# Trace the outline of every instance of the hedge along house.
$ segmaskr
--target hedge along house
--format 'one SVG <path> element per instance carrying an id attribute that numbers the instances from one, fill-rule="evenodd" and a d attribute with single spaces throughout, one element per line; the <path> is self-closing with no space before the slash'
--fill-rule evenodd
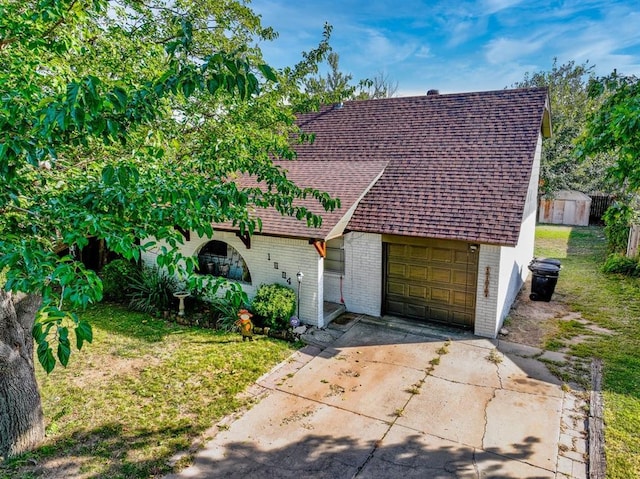
<path id="1" fill-rule="evenodd" d="M 481 336 L 495 337 L 528 273 L 526 266 L 533 254 L 542 137 L 552 133 L 547 89 L 521 89 L 459 94 L 429 94 L 425 96 L 358 101 L 349 101 L 299 116 L 298 122 L 303 131 L 315 134 L 315 142 L 296 146 L 297 161 L 282 163 L 298 185 L 316 187 L 342 199 L 340 208 L 332 212 L 315 211 L 323 215 L 323 224 L 318 230 L 269 210 L 258 212 L 264 224 L 261 232 L 248 238 L 230 229 L 217 227 L 215 238 L 187 237 L 182 254 L 199 255 L 203 274 L 225 274 L 240 281 L 251 297 L 260 284 L 277 282 L 297 288 L 296 272 L 305 274 L 300 285 L 300 320 L 323 328 L 341 310 L 377 316 L 397 316 L 464 327 Z M 219 269 L 227 262 L 230 268 Z"/>

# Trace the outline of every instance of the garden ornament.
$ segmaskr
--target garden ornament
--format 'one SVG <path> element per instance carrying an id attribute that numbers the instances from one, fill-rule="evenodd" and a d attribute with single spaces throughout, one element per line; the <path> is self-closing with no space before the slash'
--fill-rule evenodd
<path id="1" fill-rule="evenodd" d="M 251 320 L 253 315 L 246 309 L 241 309 L 238 313 L 239 318 L 236 322 L 236 324 L 239 328 L 243 339 L 243 341 L 247 340 L 253 340 L 253 324 Z"/>

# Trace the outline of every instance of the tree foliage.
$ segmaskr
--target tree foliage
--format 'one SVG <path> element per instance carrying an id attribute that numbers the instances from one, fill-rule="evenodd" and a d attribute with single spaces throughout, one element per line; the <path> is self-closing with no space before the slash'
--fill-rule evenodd
<path id="1" fill-rule="evenodd" d="M 624 187 L 627 192 L 637 194 L 640 187 L 640 165 L 638 161 L 640 157 L 640 81 L 639 77 L 620 75 L 615 71 L 610 75 L 602 78 L 592 79 L 589 85 L 589 96 L 600 101 L 597 108 L 589 115 L 586 129 L 579 143 L 580 148 L 579 153 L 584 158 L 588 158 L 602 154 L 613 154 L 616 160 L 608 172 L 611 178 Z"/>
<path id="2" fill-rule="evenodd" d="M 332 51 L 328 53 L 327 60 L 329 71 L 324 75 L 308 75 L 303 81 L 305 93 L 319 104 L 335 104 L 347 100 L 357 100 L 387 98 L 392 97 L 398 89 L 398 83 L 391 80 L 388 75 L 383 72 L 379 72 L 371 79 L 363 79 L 353 84 L 353 75 L 340 70 L 338 53 Z"/>
<path id="3" fill-rule="evenodd" d="M 594 66 L 587 63 L 577 65 L 573 60 L 558 66 L 557 59 L 554 59 L 552 70 L 525 75 L 525 80 L 512 86 L 519 88 L 528 87 L 545 87 L 549 88 L 553 130 L 553 137 L 544 139 L 541 163 L 541 193 L 549 194 L 562 189 L 576 190 L 584 192 L 601 191 L 609 191 L 613 187 L 606 181 L 606 170 L 613 162 L 612 156 L 606 153 L 595 155 L 586 160 L 579 159 L 575 153 L 575 142 L 583 132 L 589 112 L 597 105 L 597 101 L 589 95 L 588 89 L 589 81 L 594 78 Z"/>
<path id="4" fill-rule="evenodd" d="M 394 96 L 398 90 L 399 84 L 397 81 L 393 81 L 388 74 L 381 70 L 380 72 L 376 73 L 372 79 L 366 79 L 361 82 L 361 91 L 358 96 L 359 99 L 373 99 L 390 98 Z"/>
<path id="5" fill-rule="evenodd" d="M 91 327 L 66 307 L 84 306 L 102 298 L 101 280 L 71 255 L 57 256 L 57 247 L 83 248 L 91 236 L 105 241 L 107 248 L 128 260 L 139 260 L 141 253 L 159 247 L 158 266 L 190 283 L 198 281 L 194 259 L 180 257 L 177 247 L 184 241 L 179 230 L 190 230 L 199 235 L 211 236 L 214 223 L 227 222 L 250 234 L 260 228 L 259 209 L 270 207 L 318 226 L 322 219 L 296 202 L 298 198 L 313 197 L 327 210 L 339 203 L 324 192 L 294 185 L 272 158 L 294 159 L 289 137 L 296 131 L 290 97 L 302 98 L 298 90 L 302 78 L 315 69 L 328 50 L 328 29 L 322 43 L 295 67 L 277 72 L 264 63 L 255 42 L 275 37 L 242 2 L 234 0 L 190 0 L 169 4 L 160 0 L 141 2 L 137 0 L 8 0 L 0 6 L 0 220 L 0 270 L 6 269 L 6 290 L 42 294 L 43 304 L 33 330 L 41 363 L 49 372 L 55 364 L 54 349 L 61 364 L 68 362 L 72 332 L 78 348 L 91 339 Z M 245 176 L 258 180 L 243 185 Z"/>

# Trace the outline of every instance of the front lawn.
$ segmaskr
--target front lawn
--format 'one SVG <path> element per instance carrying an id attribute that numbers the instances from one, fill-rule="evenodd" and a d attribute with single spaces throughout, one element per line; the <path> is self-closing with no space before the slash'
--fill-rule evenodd
<path id="1" fill-rule="evenodd" d="M 581 313 L 582 318 L 603 329 L 591 328 L 588 335 L 577 344 L 569 343 L 572 337 L 584 335 L 584 329 L 579 323 L 559 324 L 556 336 L 547 338 L 547 346 L 552 348 L 565 347 L 575 356 L 587 358 L 595 357 L 603 359 L 604 367 L 605 432 L 607 465 L 607 478 L 626 479 L 640 476 L 640 279 L 606 274 L 601 271 L 601 266 L 606 256 L 606 246 L 602 229 L 595 227 L 538 226 L 536 237 L 536 255 L 562 259 L 562 268 L 554 299 L 566 302 L 572 310 Z"/>
<path id="2" fill-rule="evenodd" d="M 47 427 L 47 439 L 39 449 L 0 466 L 0 477 L 31 478 L 41 477 L 134 478 L 156 477 L 171 471 L 168 461 L 178 452 L 188 450 L 192 442 L 223 417 L 249 404 L 238 395 L 264 373 L 293 352 L 293 345 L 261 336 L 250 342 L 242 342 L 240 334 L 227 334 L 205 329 L 187 328 L 157 320 L 145 314 L 134 313 L 116 305 L 100 304 L 83 314 L 94 327 L 94 343 L 85 345 L 81 352 L 74 352 L 66 369 L 59 366 L 48 376 L 38 367 L 38 375 Z"/>

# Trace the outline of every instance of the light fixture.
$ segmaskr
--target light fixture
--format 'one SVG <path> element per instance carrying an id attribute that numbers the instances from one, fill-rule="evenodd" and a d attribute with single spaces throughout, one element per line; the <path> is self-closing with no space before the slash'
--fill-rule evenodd
<path id="1" fill-rule="evenodd" d="M 300 317 L 300 295 L 301 283 L 304 276 L 304 275 L 300 270 L 296 275 L 296 276 L 298 283 L 298 293 L 297 298 L 298 302 L 297 306 L 297 314 L 298 320 Z"/>

